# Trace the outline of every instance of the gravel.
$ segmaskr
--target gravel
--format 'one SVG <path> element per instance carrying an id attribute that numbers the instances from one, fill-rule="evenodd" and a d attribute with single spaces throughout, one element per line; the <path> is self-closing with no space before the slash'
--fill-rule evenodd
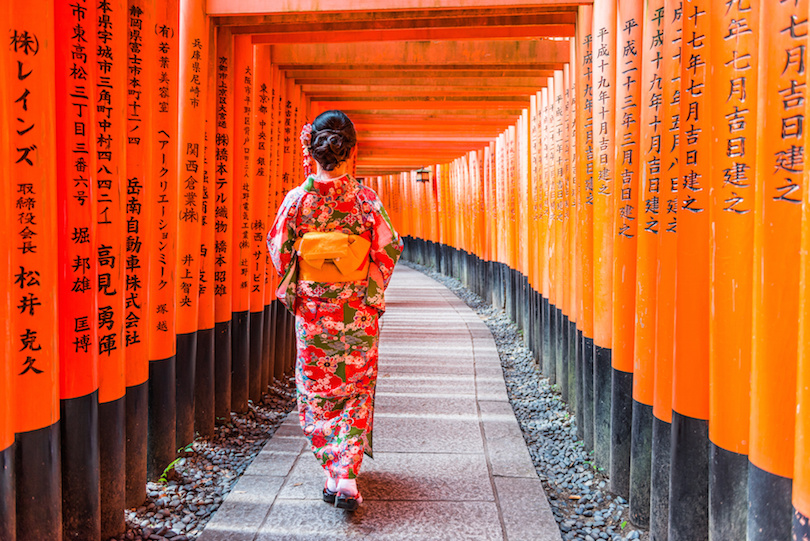
<path id="1" fill-rule="evenodd" d="M 524 437 L 537 473 L 543 483 L 552 511 L 559 526 L 563 540 L 590 541 L 606 540 L 613 541 L 637 540 L 649 541 L 649 531 L 632 526 L 629 519 L 629 504 L 625 499 L 610 492 L 608 475 L 593 466 L 592 453 L 585 450 L 583 441 L 577 439 L 576 417 L 563 400 L 559 391 L 542 376 L 530 350 L 524 344 L 521 332 L 502 310 L 497 309 L 463 286 L 460 281 L 410 261 L 401 261 L 406 265 L 421 272 L 446 286 L 478 314 L 493 334 L 499 354 L 510 401 Z"/>
<path id="2" fill-rule="evenodd" d="M 242 474 L 295 405 L 295 390 L 293 377 L 283 381 L 274 381 L 259 404 L 249 403 L 249 410 L 243 414 L 232 413 L 229 422 L 224 423 L 220 419 L 211 438 L 198 438 L 183 450 L 173 467 L 167 469 L 161 482 L 147 483 L 147 500 L 139 507 L 125 510 L 127 531 L 109 541 L 189 541 L 196 538 Z"/>

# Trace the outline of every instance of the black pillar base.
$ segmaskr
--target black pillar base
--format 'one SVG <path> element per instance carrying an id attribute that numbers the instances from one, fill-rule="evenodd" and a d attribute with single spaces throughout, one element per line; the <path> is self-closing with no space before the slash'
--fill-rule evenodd
<path id="1" fill-rule="evenodd" d="M 671 465 L 670 476 L 669 541 L 709 541 L 708 517 L 709 500 L 708 495 L 708 458 L 709 452 L 708 421 L 689 417 L 673 410 L 672 418 Z"/>
<path id="2" fill-rule="evenodd" d="M 197 331 L 189 333 L 176 334 L 177 353 L 176 362 L 176 447 L 181 448 L 193 442 L 195 436 L 194 425 L 195 392 L 197 345 Z"/>
<path id="3" fill-rule="evenodd" d="M 232 362 L 232 324 L 231 320 L 215 323 L 214 333 L 215 363 L 214 368 L 215 380 L 214 384 L 215 394 L 215 418 L 217 422 L 230 423 L 232 382 L 231 384 Z"/>
<path id="4" fill-rule="evenodd" d="M 152 481 L 157 481 L 165 469 L 176 457 L 176 382 L 175 356 L 166 359 L 149 362 L 149 413 L 147 447 L 147 480 Z"/>
<path id="5" fill-rule="evenodd" d="M 120 534 L 126 530 L 123 511 L 126 506 L 126 398 L 122 397 L 114 401 L 98 404 L 99 432 L 99 441 L 101 540 L 107 540 Z M 67 509 L 63 504 L 64 512 L 67 513 Z"/>
<path id="6" fill-rule="evenodd" d="M 197 330 L 197 343 L 195 377 L 195 420 L 194 425 L 196 433 L 203 438 L 213 435 L 215 424 L 215 382 L 216 378 L 215 367 L 215 329 Z"/>
<path id="7" fill-rule="evenodd" d="M 611 415 L 612 381 L 611 350 L 595 345 L 594 350 L 594 360 L 593 387 L 594 397 L 594 461 L 597 466 L 607 471 L 610 466 L 611 440 Z"/>
<path id="8" fill-rule="evenodd" d="M 583 388 L 583 440 L 585 449 L 589 451 L 593 450 L 594 446 L 594 356 L 595 345 L 592 338 L 583 335 L 582 342 Z"/>
<path id="9" fill-rule="evenodd" d="M 9 446 L 0 452 L 0 539 L 12 541 L 16 540 L 16 509 L 14 463 L 15 444 L 13 443 Z"/>
<path id="10" fill-rule="evenodd" d="M 653 429 L 651 463 L 650 510 L 650 541 L 668 541 L 669 519 L 669 493 L 671 462 L 671 424 L 653 416 Z"/>
<path id="11" fill-rule="evenodd" d="M 100 536 L 100 500 L 99 435 L 98 390 L 87 395 L 60 401 L 61 417 L 61 440 L 62 510 L 63 534 L 65 540 L 76 540 L 95 539 Z M 25 510 L 18 507 L 18 512 Z"/>
<path id="12" fill-rule="evenodd" d="M 250 364 L 249 356 L 250 346 L 250 315 L 248 311 L 232 312 L 232 353 L 231 376 L 231 409 L 239 414 L 248 411 Z"/>
<path id="13" fill-rule="evenodd" d="M 148 381 L 127 388 L 125 402 L 126 441 L 125 445 L 126 453 L 126 508 L 140 506 L 146 499 L 147 465 L 147 448 L 149 413 L 149 383 Z"/>
<path id="14" fill-rule="evenodd" d="M 629 499 L 630 511 L 630 522 L 639 527 L 648 529 L 650 521 L 650 488 L 651 480 L 653 416 L 653 409 L 651 405 L 644 404 L 633 400 L 632 409 L 632 437 L 630 467 L 630 495 Z"/>
<path id="15" fill-rule="evenodd" d="M 749 462 L 748 477 L 748 493 L 749 497 L 747 529 L 747 541 L 789 541 L 791 537 L 791 521 L 793 514 L 793 509 L 791 501 L 792 489 L 792 479 L 776 475 L 762 469 Z"/>
<path id="16" fill-rule="evenodd" d="M 632 398 L 633 378 L 633 373 L 612 369 L 611 424 L 610 486 L 612 491 L 626 499 L 630 498 L 630 468 L 633 402 Z"/>
<path id="17" fill-rule="evenodd" d="M 255 405 L 260 401 L 262 394 L 262 383 L 261 379 L 262 363 L 262 355 L 264 319 L 264 310 L 250 312 L 249 321 L 249 331 L 250 335 L 249 342 L 250 346 L 249 351 L 249 398 Z"/>
<path id="18" fill-rule="evenodd" d="M 63 535 L 62 522 L 62 501 L 60 421 L 55 424 L 36 430 L 16 434 L 15 472 L 16 478 L 16 521 L 17 541 L 61 540 Z"/>
<path id="19" fill-rule="evenodd" d="M 709 500 L 709 516 L 710 538 L 714 541 L 728 541 L 746 539 L 746 526 L 748 519 L 748 472 L 749 464 L 747 455 L 737 453 L 721 448 L 710 441 Z"/>

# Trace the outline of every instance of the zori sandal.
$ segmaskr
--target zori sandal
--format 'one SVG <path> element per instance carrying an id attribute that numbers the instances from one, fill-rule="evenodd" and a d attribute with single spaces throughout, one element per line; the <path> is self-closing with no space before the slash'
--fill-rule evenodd
<path id="1" fill-rule="evenodd" d="M 327 484 L 326 486 L 326 482 L 323 489 L 323 501 L 330 504 L 335 504 L 337 494 L 337 491 L 333 491 L 329 490 Z"/>
<path id="2" fill-rule="evenodd" d="M 359 493 L 354 496 L 338 492 L 335 498 L 335 507 L 346 510 L 350 512 L 354 512 L 358 508 L 359 504 L 363 501 L 362 497 Z"/>

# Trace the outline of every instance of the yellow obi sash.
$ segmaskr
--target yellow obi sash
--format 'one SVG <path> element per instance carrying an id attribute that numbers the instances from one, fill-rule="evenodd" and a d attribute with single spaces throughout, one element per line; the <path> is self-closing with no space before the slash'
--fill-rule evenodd
<path id="1" fill-rule="evenodd" d="M 305 234 L 294 243 L 299 256 L 299 280 L 326 282 L 341 282 L 358 281 L 367 279 L 369 266 L 369 253 L 371 242 L 363 237 L 356 235 L 349 235 L 339 232 L 320 232 L 312 231 Z"/>

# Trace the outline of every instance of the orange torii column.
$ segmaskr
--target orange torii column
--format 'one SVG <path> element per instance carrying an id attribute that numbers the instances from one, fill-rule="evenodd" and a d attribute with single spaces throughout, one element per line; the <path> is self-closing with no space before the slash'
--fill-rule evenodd
<path id="1" fill-rule="evenodd" d="M 642 79 L 642 50 L 643 5 L 635 0 L 619 0 L 617 8 L 618 33 L 616 47 L 617 62 L 616 101 L 615 166 L 616 183 L 613 221 L 613 277 L 612 356 L 611 437 L 611 455 L 610 470 L 611 490 L 625 498 L 630 498 L 630 464 L 633 403 L 632 398 L 633 383 L 637 224 L 638 220 L 637 198 L 640 156 L 640 115 Z"/>
<path id="2" fill-rule="evenodd" d="M 680 90 L 679 159 L 681 170 L 678 203 L 678 227 L 675 320 L 675 353 L 673 362 L 672 431 L 670 486 L 669 541 L 699 541 L 708 538 L 708 422 L 709 330 L 710 310 L 709 303 L 711 242 L 710 205 L 711 139 L 709 66 L 711 59 L 711 42 L 708 38 L 711 21 L 710 0 L 688 0 L 683 2 L 683 34 Z"/>
<path id="3" fill-rule="evenodd" d="M 284 158 L 285 150 L 284 144 L 285 132 L 285 125 L 288 121 L 286 115 L 286 102 L 287 90 L 286 77 L 279 71 L 275 89 L 275 140 L 276 172 L 274 183 L 276 187 L 277 201 L 274 214 L 280 206 L 288 190 L 290 172 Z M 274 374 L 277 379 L 281 379 L 286 371 L 286 363 L 287 323 L 290 316 L 289 312 L 281 303 L 277 301 L 276 314 L 276 325 L 273 330 L 274 334 Z"/>
<path id="4" fill-rule="evenodd" d="M 270 97 L 273 82 L 269 46 L 255 46 L 253 72 L 255 76 L 255 81 L 252 106 L 253 117 L 251 158 L 254 178 L 252 193 L 255 203 L 251 207 L 249 267 L 250 281 L 250 366 L 249 397 L 257 404 L 266 388 L 263 384 L 264 331 L 265 303 L 266 242 L 265 238 L 268 228 L 268 207 L 267 203 L 269 187 L 267 158 L 269 150 L 267 146 L 267 131 L 272 117 L 269 113 Z"/>
<path id="5" fill-rule="evenodd" d="M 611 363 L 613 244 L 614 198 L 621 187 L 617 185 L 615 164 L 616 74 L 617 64 L 616 49 L 617 17 L 615 0 L 597 0 L 594 5 L 593 29 L 594 133 L 595 156 L 594 161 L 593 263 L 594 317 L 594 462 L 599 467 L 608 468 L 610 463 L 611 439 Z"/>
<path id="6" fill-rule="evenodd" d="M 270 94 L 271 100 L 270 107 L 272 114 L 272 120 L 268 129 L 268 143 L 270 166 L 270 184 L 268 216 L 268 228 L 272 226 L 277 211 L 285 195 L 282 189 L 281 152 L 280 137 L 282 109 L 280 95 L 283 76 L 280 70 L 273 66 L 273 84 Z M 276 299 L 275 292 L 279 281 L 271 261 L 267 258 L 267 267 L 271 282 L 265 291 L 271 302 L 270 319 L 267 326 L 268 340 L 272 337 L 271 343 L 268 343 L 268 353 L 270 357 L 270 379 L 280 379 L 284 376 L 278 349 L 280 340 L 279 329 L 286 308 Z"/>
<path id="7" fill-rule="evenodd" d="M 244 412 L 248 410 L 250 368 L 249 357 L 250 347 L 250 320 L 249 258 L 251 250 L 249 230 L 253 165 L 251 160 L 252 128 L 253 63 L 254 49 L 250 35 L 234 35 L 233 40 L 234 60 L 233 64 L 234 82 L 234 120 L 232 133 L 234 154 L 233 185 L 233 219 L 231 235 L 232 251 L 232 345 L 233 349 L 232 364 L 232 409 L 237 412 Z"/>
<path id="8" fill-rule="evenodd" d="M 205 112 L 204 142 L 201 154 L 202 170 L 202 183 L 199 206 L 200 218 L 199 287 L 197 333 L 197 352 L 195 372 L 195 432 L 203 437 L 212 436 L 215 430 L 216 378 L 215 366 L 216 334 L 214 282 L 215 204 L 216 118 L 216 80 L 217 68 L 216 45 L 216 28 L 211 19 L 205 18 L 205 55 L 200 55 L 204 76 L 200 75 L 200 103 Z"/>
<path id="9" fill-rule="evenodd" d="M 582 150 L 577 155 L 577 172 L 579 196 L 578 221 L 579 240 L 577 288 L 579 292 L 578 323 L 582 336 L 580 344 L 582 381 L 581 404 L 584 446 L 588 451 L 593 449 L 594 410 L 593 389 L 594 334 L 593 319 L 593 222 L 594 150 L 593 113 L 594 99 L 593 84 L 592 22 L 593 10 L 592 6 L 581 6 L 578 8 L 576 45 L 577 49 L 577 85 L 578 97 L 576 138 L 577 148 Z"/>
<path id="10" fill-rule="evenodd" d="M 759 25 L 759 3 L 743 4 L 735 1 L 713 17 L 710 31 L 712 78 L 721 98 L 713 101 L 709 112 L 712 129 L 711 221 L 712 227 L 710 351 L 710 409 L 709 430 L 710 446 L 709 509 L 710 539 L 745 539 L 748 504 L 749 390 L 753 316 L 751 304 L 755 197 L 755 164 L 757 132 L 757 29 Z M 750 145 L 740 147 L 740 152 L 731 151 L 739 141 L 749 141 Z"/>
<path id="11" fill-rule="evenodd" d="M 633 367 L 631 451 L 630 472 L 630 518 L 632 523 L 641 527 L 649 527 L 653 407 L 653 384 L 655 344 L 655 320 L 658 235 L 659 231 L 660 188 L 662 176 L 661 153 L 664 132 L 661 119 L 663 114 L 662 53 L 664 25 L 664 0 L 652 0 L 644 3 L 643 20 L 643 38 L 637 41 L 638 50 L 642 57 L 640 69 L 636 73 L 642 83 L 639 93 L 639 149 L 635 155 L 640 174 L 634 198 L 638 222 L 635 284 L 635 324 L 633 336 Z"/>
<path id="12" fill-rule="evenodd" d="M 127 43 L 128 33 L 126 26 L 128 21 L 126 0 L 111 0 L 99 3 L 94 22 L 97 52 L 95 90 L 91 103 L 95 105 L 96 197 L 97 202 L 95 247 L 98 269 L 98 363 L 99 385 L 98 401 L 101 515 L 101 536 L 106 539 L 126 529 L 122 512 L 125 505 L 126 461 L 126 368 L 124 340 L 126 271 L 125 264 L 126 213 L 125 208 L 126 162 Z M 64 514 L 69 514 L 68 504 L 64 503 Z"/>
<path id="13" fill-rule="evenodd" d="M 530 306 L 529 333 L 529 347 L 532 351 L 535 360 L 539 360 L 540 350 L 538 336 L 541 323 L 539 310 L 540 306 L 540 284 L 538 280 L 538 273 L 541 263 L 541 257 L 538 249 L 539 227 L 539 208 L 540 200 L 537 193 L 538 188 L 540 159 L 539 152 L 540 138 L 539 127 L 538 97 L 536 93 L 530 97 L 529 121 L 529 154 L 530 158 L 529 181 L 529 195 L 530 205 L 528 217 L 529 268 Z"/>
<path id="14" fill-rule="evenodd" d="M 13 386 L 11 332 L 10 323 L 12 314 L 11 307 L 11 300 L 13 293 L 11 263 L 12 243 L 9 235 L 0 235 L 0 323 L 0 386 L 0 538 L 15 541 L 16 537 L 16 515 L 14 457 L 15 446 L 14 441 Z M 10 172 L 10 126 L 9 121 L 10 99 L 10 69 L 9 48 L 0 46 L 0 201 L 6 202 L 0 215 L 0 227 L 4 231 L 11 231 L 13 223 L 8 202 L 12 200 Z M 0 6 L 0 32 L 8 34 L 10 30 L 11 11 L 9 3 Z"/>
<path id="15" fill-rule="evenodd" d="M 70 538 L 99 538 L 100 532 L 98 387 L 97 283 L 96 246 L 96 160 L 94 120 L 96 60 L 94 40 L 97 17 L 95 6 L 74 8 L 67 0 L 54 4 L 55 40 L 61 45 L 55 49 L 56 107 L 55 129 L 60 135 L 56 147 L 58 245 L 59 297 L 62 313 L 59 322 L 59 342 L 63 528 L 64 534 Z"/>
<path id="16" fill-rule="evenodd" d="M 153 27 L 147 30 L 154 33 L 154 48 L 146 53 L 146 62 L 153 63 L 152 80 L 146 82 L 154 93 L 152 147 L 152 172 L 146 177 L 153 208 L 153 237 L 149 239 L 150 261 L 147 323 L 150 355 L 149 384 L 148 474 L 149 480 L 157 480 L 176 455 L 176 304 L 177 202 L 177 147 L 179 42 L 179 0 L 155 4 L 156 10 Z"/>
<path id="17" fill-rule="evenodd" d="M 756 200 L 754 206 L 753 345 L 751 363 L 749 464 L 748 481 L 748 541 L 790 538 L 791 488 L 796 408 L 796 377 L 798 342 L 801 204 L 806 176 L 806 103 L 808 0 L 798 0 L 790 3 L 762 3 L 760 15 L 760 83 L 756 119 L 758 130 L 755 147 L 743 139 L 735 139 L 734 151 L 741 152 L 746 142 L 748 151 L 756 148 Z"/>
<path id="18" fill-rule="evenodd" d="M 203 176 L 205 120 L 205 97 L 202 91 L 206 77 L 203 69 L 207 64 L 207 33 L 204 3 L 200 0 L 182 1 L 180 9 L 179 39 L 178 138 L 176 146 L 178 197 L 178 230 L 176 258 L 177 273 L 176 286 L 177 305 L 176 318 L 177 331 L 176 384 L 177 414 L 176 444 L 179 449 L 194 440 L 196 366 L 197 362 L 197 336 L 199 313 L 199 281 L 201 233 L 201 197 Z"/>
<path id="19" fill-rule="evenodd" d="M 575 139 L 576 121 L 576 75 L 575 71 L 576 61 L 575 40 L 569 43 L 570 48 L 569 63 L 564 67 L 565 95 L 566 108 L 565 119 L 567 126 L 564 144 L 565 156 L 565 174 L 567 178 L 567 219 L 566 276 L 565 285 L 568 302 L 568 339 L 568 394 L 570 407 L 574 409 L 574 414 L 578 415 L 581 409 L 580 392 L 581 373 L 578 368 L 579 348 L 579 339 L 577 328 L 578 299 L 577 294 L 578 254 L 577 234 L 578 224 L 577 220 L 578 198 L 576 167 L 576 143 Z"/>
<path id="20" fill-rule="evenodd" d="M 810 259 L 810 200 L 806 189 L 803 193 L 800 274 L 800 289 L 799 324 L 796 408 L 793 493 L 792 498 L 793 510 L 792 531 L 793 539 L 801 540 L 810 539 L 810 459 L 810 414 L 810 341 Z"/>
<path id="21" fill-rule="evenodd" d="M 519 296 L 517 313 L 519 321 L 519 328 L 524 331 L 523 337 L 526 342 L 529 335 L 529 284 L 528 279 L 530 275 L 529 265 L 530 251 L 530 218 L 531 206 L 530 191 L 529 152 L 530 136 L 529 131 L 530 123 L 528 110 L 524 109 L 522 115 L 518 120 L 516 134 L 518 145 L 516 155 L 519 175 L 518 180 L 518 188 L 520 196 L 517 249 L 520 257 Z M 472 195 L 471 187 L 467 194 Z M 467 229 L 471 232 L 475 229 Z"/>
<path id="22" fill-rule="evenodd" d="M 504 280 L 504 270 L 505 236 L 508 231 L 506 222 L 507 218 L 504 211 L 504 185 L 503 162 L 502 157 L 505 137 L 502 132 L 496 139 L 492 154 L 493 166 L 493 177 L 496 188 L 496 197 L 495 197 L 498 228 L 499 233 L 496 239 L 497 247 L 497 256 L 494 277 L 496 281 L 493 298 L 496 308 L 503 309 L 505 305 Z M 446 235 L 443 239 L 443 244 L 447 244 L 448 240 Z M 444 266 L 444 260 L 442 272 L 447 272 Z M 444 190 L 442 196 L 446 196 Z M 445 203 L 445 207 L 449 206 Z"/>
<path id="23" fill-rule="evenodd" d="M 664 0 L 664 26 L 661 67 L 663 89 L 661 123 L 662 132 L 661 161 L 661 181 L 659 185 L 659 201 L 655 333 L 655 345 L 653 395 L 653 424 L 650 490 L 650 531 L 653 538 L 668 539 L 671 442 L 672 396 L 672 364 L 674 353 L 674 324 L 676 291 L 678 191 L 681 182 L 679 154 L 680 90 L 683 12 L 681 0 Z"/>
<path id="24" fill-rule="evenodd" d="M 564 285 L 567 278 L 565 274 L 565 262 L 567 247 L 567 241 L 565 217 L 566 206 L 565 199 L 565 179 L 563 175 L 564 106 L 563 93 L 563 70 L 556 70 L 554 76 L 553 113 L 553 127 L 554 152 L 552 182 L 554 209 L 554 219 L 553 223 L 554 237 L 554 286 L 556 302 L 556 309 L 554 317 L 556 368 L 556 382 L 564 401 L 568 401 L 567 338 L 567 297 Z"/>
<path id="25" fill-rule="evenodd" d="M 540 99 L 541 113 L 542 171 L 542 180 L 541 187 L 543 204 L 541 230 L 542 242 L 540 248 L 541 256 L 546 263 L 543 268 L 543 281 L 542 294 L 544 298 L 543 305 L 543 359 L 542 372 L 552 384 L 556 378 L 556 349 L 554 345 L 555 336 L 554 329 L 554 316 L 555 312 L 553 278 L 554 262 L 551 256 L 551 251 L 553 247 L 553 231 L 551 227 L 554 212 L 550 177 L 551 165 L 553 161 L 552 146 L 552 133 L 550 117 L 550 103 L 553 90 L 553 79 L 549 79 L 547 86 L 541 90 Z"/>
<path id="26" fill-rule="evenodd" d="M 272 298 L 270 294 L 272 284 L 270 278 L 274 273 L 266 245 L 266 236 L 272 224 L 269 222 L 275 218 L 275 200 L 270 185 L 273 178 L 273 145 L 272 141 L 273 119 L 273 89 L 276 78 L 277 68 L 270 63 L 270 49 L 259 47 L 256 52 L 257 89 L 255 96 L 254 110 L 257 116 L 256 126 L 255 155 L 257 191 L 263 194 L 263 199 L 258 199 L 253 211 L 259 212 L 260 225 L 256 220 L 251 225 L 254 246 L 251 293 L 251 309 L 253 310 L 254 296 L 257 307 L 261 303 L 262 335 L 261 355 L 259 359 L 260 369 L 260 395 L 265 392 L 270 382 L 272 369 L 270 348 L 272 344 L 270 338 L 272 308 L 271 307 Z M 260 299 L 255 291 L 258 287 L 262 293 Z M 266 202 L 263 206 L 259 201 Z M 255 276 L 257 269 L 259 276 Z"/>
<path id="27" fill-rule="evenodd" d="M 148 388 L 149 366 L 147 301 L 150 263 L 150 244 L 153 236 L 152 219 L 153 196 L 148 190 L 151 186 L 146 180 L 152 169 L 152 110 L 155 94 L 146 82 L 152 80 L 155 64 L 146 60 L 155 47 L 154 20 L 155 13 L 154 0 L 128 0 L 127 38 L 128 42 L 127 73 L 126 197 L 125 201 L 126 221 L 126 275 L 124 315 L 124 342 L 126 362 L 126 404 L 125 408 L 126 430 L 126 507 L 139 506 L 146 499 L 148 418 Z"/>
<path id="28" fill-rule="evenodd" d="M 233 123 L 234 119 L 233 87 L 234 83 L 233 64 L 233 39 L 229 30 L 221 25 L 217 28 L 216 45 L 216 115 L 214 179 L 214 272 L 213 279 L 215 314 L 215 418 L 229 419 L 231 407 L 232 325 L 232 274 L 231 262 L 233 257 L 232 236 L 234 207 L 233 203 L 234 137 Z"/>
<path id="29" fill-rule="evenodd" d="M 12 198 L 3 200 L 4 210 L 1 214 L 13 218 L 8 241 L 11 247 L 10 325 L 12 355 L 9 359 L 14 397 L 12 412 L 15 425 L 16 525 L 17 540 L 62 539 L 62 520 L 59 386 L 57 281 L 56 140 L 53 120 L 55 116 L 55 56 L 53 8 L 52 1 L 13 2 L 9 22 L 10 31 L 5 46 L 11 66 L 5 75 L 8 86 L 8 113 L 10 120 L 8 159 Z"/>

